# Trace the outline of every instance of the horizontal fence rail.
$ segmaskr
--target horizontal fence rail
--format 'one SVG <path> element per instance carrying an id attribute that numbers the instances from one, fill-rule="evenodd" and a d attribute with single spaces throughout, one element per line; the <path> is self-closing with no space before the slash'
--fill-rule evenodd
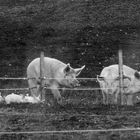
<path id="1" fill-rule="evenodd" d="M 48 88 L 49 90 L 54 89 L 59 89 L 63 90 L 66 89 L 64 90 L 75 91 L 94 91 L 99 90 L 112 89 L 117 89 L 115 88 L 53 88 L 45 87 L 43 88 L 47 90 Z M 0 89 L 0 91 L 21 91 L 19 90 L 23 91 L 27 91 L 31 89 L 27 88 L 10 88 L 8 89 Z M 140 86 L 139 84 L 138 86 Z M 118 86 L 118 88 L 119 88 L 119 87 Z"/>
<path id="2" fill-rule="evenodd" d="M 0 91 L 28 91 L 30 89 L 28 88 L 12 88 L 8 89 L 0 89 Z"/>
<path id="3" fill-rule="evenodd" d="M 73 133 L 87 133 L 91 132 L 89 133 L 98 132 L 117 132 L 124 131 L 122 132 L 127 131 L 140 131 L 140 130 L 139 126 L 138 128 L 127 128 L 113 129 L 102 129 L 88 130 L 69 130 L 55 131 L 17 131 L 11 132 L 13 131 L 9 132 L 5 131 L 2 132 L 1 130 L 0 135 L 5 134 L 10 134 L 8 135 L 13 134 L 51 134 L 49 135 L 53 134 L 52 135 L 56 134 L 60 134 Z"/>
<path id="4" fill-rule="evenodd" d="M 35 77 L 28 78 L 24 77 L 19 78 L 9 77 L 0 77 L 0 80 L 23 80 L 36 79 Z M 99 78 L 75 78 L 78 80 L 87 80 L 94 81 L 98 79 Z M 63 78 L 48 78 L 44 77 L 41 79 L 45 79 L 43 80 L 48 79 L 65 79 Z M 107 79 L 110 80 L 114 80 L 114 78 L 109 78 L 111 79 Z M 70 78 L 68 79 L 72 79 L 74 78 Z M 119 80 L 119 77 L 118 78 Z"/>
<path id="5" fill-rule="evenodd" d="M 24 77 L 22 78 L 23 77 L 20 78 L 8 77 L 0 77 L 0 80 L 27 80 L 29 79 Z"/>

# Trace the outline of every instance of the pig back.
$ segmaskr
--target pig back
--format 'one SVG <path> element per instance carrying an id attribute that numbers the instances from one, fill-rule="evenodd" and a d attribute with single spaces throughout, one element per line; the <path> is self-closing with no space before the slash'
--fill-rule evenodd
<path id="1" fill-rule="evenodd" d="M 60 73 L 63 68 L 66 67 L 66 66 L 67 65 L 62 62 L 56 59 L 47 57 L 44 57 L 43 68 L 42 66 L 43 77 L 50 78 L 57 78 L 58 73 Z M 27 77 L 30 78 L 35 78 L 39 80 L 40 76 L 40 58 L 37 58 L 35 59 L 28 65 L 27 70 Z"/>

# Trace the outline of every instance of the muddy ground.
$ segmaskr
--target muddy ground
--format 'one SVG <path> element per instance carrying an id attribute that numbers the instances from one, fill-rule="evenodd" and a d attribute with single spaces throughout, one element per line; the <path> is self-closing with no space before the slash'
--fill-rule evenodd
<path id="1" fill-rule="evenodd" d="M 52 130 L 50 131 L 59 130 L 72 130 L 103 129 L 132 128 L 136 127 L 140 127 L 140 103 L 133 106 L 128 106 L 102 105 L 102 102 L 99 102 L 101 96 L 97 99 L 95 94 L 91 94 L 91 92 L 84 93 L 80 92 L 74 95 L 72 91 L 67 94 L 63 95 L 64 100 L 62 106 L 56 106 L 52 107 L 48 106 L 48 103 L 44 104 L 27 104 L 29 103 L 15 104 L 15 103 L 8 105 L 4 104 L 4 103 L 0 105 L 0 132 L 19 131 L 23 132 L 24 131 L 39 131 Z M 136 140 L 140 139 L 140 131 L 122 131 L 118 132 L 118 131 L 113 132 L 112 130 L 108 132 L 99 132 L 87 133 L 89 132 L 81 133 L 73 133 L 51 134 L 37 134 L 39 133 L 31 134 L 0 134 L 0 140 L 17 140 L 15 139 L 24 140 L 32 140 L 32 139 L 36 140 L 40 139 L 41 140 L 47 140 L 51 139 L 55 140 L 59 139 L 60 140 L 87 140 L 91 139 L 98 140 L 119 140 L 117 139 L 126 140 L 131 139 Z"/>

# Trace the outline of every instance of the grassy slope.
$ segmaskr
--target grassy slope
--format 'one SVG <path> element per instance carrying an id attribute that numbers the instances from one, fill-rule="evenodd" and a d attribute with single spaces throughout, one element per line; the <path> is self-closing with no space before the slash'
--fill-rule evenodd
<path id="1" fill-rule="evenodd" d="M 16 0 L 14 2 L 11 0 L 6 1 L 1 1 L 0 16 L 0 26 L 1 30 L 0 32 L 1 36 L 0 40 L 3 60 L 2 59 L 1 64 L 8 65 L 11 63 L 14 65 L 21 65 L 22 68 L 26 66 L 31 60 L 39 55 L 39 50 L 41 49 L 45 50 L 45 54 L 48 56 L 55 57 L 66 62 L 71 62 L 75 66 L 82 65 L 84 62 L 87 65 L 93 65 L 92 63 L 101 68 L 100 64 L 101 65 L 107 61 L 106 65 L 107 64 L 116 62 L 116 59 L 110 60 L 116 52 L 112 52 L 112 47 L 116 49 L 121 42 L 126 43 L 126 41 L 133 37 L 135 41 L 136 39 L 139 25 L 140 7 L 139 2 L 136 0 L 133 1 L 129 0 L 121 1 L 123 0 L 114 1 L 116 0 L 91 0 L 87 1 L 83 0 L 78 0 L 74 1 L 68 0 L 67 1 L 63 0 L 60 1 L 56 0 L 49 1 L 49 0 L 36 1 L 38 0 L 30 1 L 25 0 L 20 1 Z M 12 47 L 12 51 L 8 54 L 7 53 Z M 103 53 L 107 53 L 105 57 L 103 57 Z M 34 50 L 34 55 L 31 54 Z M 9 55 L 11 58 L 9 62 Z M 92 73 L 89 70 L 88 73 Z"/>

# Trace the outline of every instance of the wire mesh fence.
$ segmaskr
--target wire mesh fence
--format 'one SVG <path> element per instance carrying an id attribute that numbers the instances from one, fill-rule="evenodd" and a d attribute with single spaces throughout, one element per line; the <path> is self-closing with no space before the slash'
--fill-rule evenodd
<path id="1" fill-rule="evenodd" d="M 125 138 L 120 133 L 126 132 L 132 134 L 129 131 L 139 132 L 139 122 L 135 120 L 139 120 L 139 116 L 135 116 L 135 112 L 139 114 L 139 107 L 134 106 L 128 107 L 115 105 L 111 104 L 107 105 L 103 105 L 103 91 L 108 90 L 114 90 L 114 88 L 118 90 L 120 89 L 119 81 L 122 77 L 120 76 L 117 82 L 117 85 L 113 87 L 103 86 L 105 87 L 100 87 L 97 78 L 78 78 L 81 84 L 81 86 L 77 88 L 59 88 L 58 87 L 52 89 L 63 91 L 61 94 L 64 99 L 63 102 L 63 106 L 60 106 L 57 104 L 52 108 L 49 103 L 54 100 L 48 94 L 52 88 L 50 87 L 45 87 L 44 90 L 46 90 L 47 100 L 48 103 L 32 104 L 25 103 L 17 104 L 19 103 L 9 104 L 1 104 L 1 115 L 0 113 L 2 125 L 0 127 L 1 131 L 0 134 L 2 138 L 10 139 L 37 139 L 41 138 L 54 139 L 98 139 L 111 139 L 115 136 L 117 139 L 121 139 Z M 23 77 L 19 78 L 13 77 L 9 77 L 5 76 L 0 78 L 1 82 L 1 86 L 0 90 L 3 96 L 7 95 L 12 92 L 19 94 L 24 94 L 29 93 L 29 89 L 27 83 L 27 81 L 32 79 L 37 80 L 35 77 L 29 77 L 27 78 Z M 39 77 L 41 81 L 48 80 L 54 80 L 53 78 L 49 78 L 42 73 Z M 109 94 L 109 101 L 114 97 Z M 132 136 L 140 137 L 139 136 L 138 132 Z M 40 86 L 43 86 L 42 82 Z M 110 80 L 115 80 L 113 79 L 107 79 Z M 41 71 L 41 65 L 40 68 Z"/>
<path id="2" fill-rule="evenodd" d="M 135 116 L 135 112 L 139 113 L 139 108 L 124 108 L 120 107 L 117 111 L 117 108 L 112 106 L 96 106 L 97 101 L 94 99 L 98 97 L 101 101 L 102 95 L 99 96 L 100 93 L 95 93 L 95 91 L 99 91 L 101 87 L 91 88 L 86 88 L 85 80 L 90 81 L 91 79 L 92 84 L 94 83 L 98 84 L 96 78 L 79 78 L 80 82 L 84 81 L 84 85 L 80 88 L 72 89 L 66 88 L 66 92 L 62 93 L 66 101 L 65 107 L 54 109 L 42 104 L 37 105 L 27 104 L 23 104 L 1 105 L 1 110 L 0 114 L 1 118 L 0 122 L 4 122 L 1 126 L 0 138 L 3 139 L 17 139 L 15 140 L 24 139 L 71 139 L 76 140 L 78 139 L 87 140 L 98 139 L 96 140 L 113 139 L 111 138 L 120 139 L 124 139 L 130 137 L 130 138 L 134 137 L 138 138 L 140 137 L 139 132 L 139 123 L 134 120 L 139 120 L 139 116 Z M 30 90 L 26 87 L 22 88 L 1 89 L 1 93 L 5 90 L 13 91 L 24 92 Z M 27 78 L 2 78 L 1 76 L 0 80 L 25 80 L 27 83 Z M 116 129 L 117 126 L 115 126 L 118 121 L 118 123 L 122 122 L 123 125 Z M 135 124 L 133 128 L 130 128 L 131 123 Z M 126 115 L 128 115 L 130 120 L 126 119 Z M 111 126 L 114 129 L 107 129 Z M 129 125 L 126 121 L 130 121 Z M 6 121 L 9 125 L 7 127 Z M 90 102 L 88 101 L 92 101 L 92 105 Z M 114 122 L 114 125 L 110 124 Z M 124 125 L 127 128 L 123 128 Z M 118 120 L 116 123 L 116 118 Z"/>

